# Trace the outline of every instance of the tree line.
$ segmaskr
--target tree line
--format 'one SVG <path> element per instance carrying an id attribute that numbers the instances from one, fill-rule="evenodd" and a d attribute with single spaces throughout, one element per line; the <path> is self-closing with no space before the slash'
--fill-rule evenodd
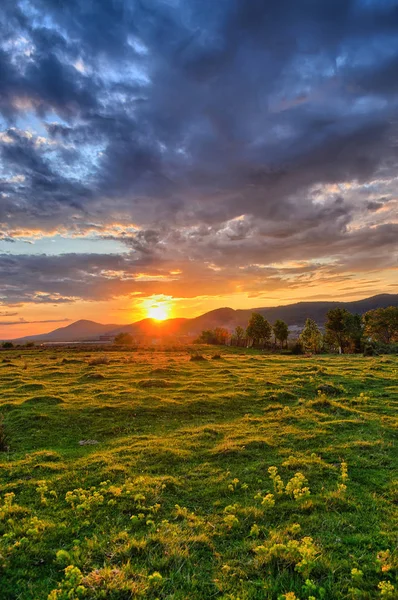
<path id="1" fill-rule="evenodd" d="M 398 344 L 398 307 L 390 307 L 371 310 L 362 316 L 358 314 L 353 314 L 344 308 L 334 308 L 328 311 L 323 333 L 314 319 L 308 318 L 302 330 L 291 346 L 291 351 L 316 353 L 324 350 L 345 353 L 370 352 L 377 347 L 388 347 L 389 350 L 398 351 L 398 345 L 395 349 L 394 344 Z M 262 348 L 277 348 L 284 349 L 288 348 L 288 339 L 291 334 L 286 323 L 278 318 L 272 326 L 260 313 L 252 313 L 246 329 L 238 325 L 232 334 L 226 328 L 220 327 L 213 329 L 203 330 L 196 343 Z"/>

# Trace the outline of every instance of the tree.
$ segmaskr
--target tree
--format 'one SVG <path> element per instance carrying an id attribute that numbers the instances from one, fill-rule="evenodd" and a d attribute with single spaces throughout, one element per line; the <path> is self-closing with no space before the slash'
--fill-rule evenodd
<path id="1" fill-rule="evenodd" d="M 195 343 L 212 344 L 214 343 L 214 334 L 212 330 L 203 330 L 200 335 L 195 341 Z"/>
<path id="2" fill-rule="evenodd" d="M 361 352 L 363 339 L 364 327 L 363 320 L 361 315 L 348 313 L 345 319 L 345 330 L 349 348 L 351 352 L 355 352 L 357 353 Z"/>
<path id="3" fill-rule="evenodd" d="M 265 343 L 269 342 L 272 332 L 272 328 L 268 321 L 259 313 L 253 313 L 249 321 L 248 326 L 246 330 L 246 334 L 253 342 L 254 347 L 259 344 L 261 340 Z"/>
<path id="4" fill-rule="evenodd" d="M 220 345 L 226 345 L 229 337 L 229 332 L 226 328 L 220 327 L 214 328 L 214 332 L 215 344 Z"/>
<path id="5" fill-rule="evenodd" d="M 131 346 L 134 342 L 134 340 L 132 336 L 128 333 L 119 333 L 115 338 L 115 344 L 120 345 L 126 345 Z"/>
<path id="6" fill-rule="evenodd" d="M 237 326 L 233 334 L 233 339 L 237 346 L 241 346 L 243 340 L 245 336 L 245 332 L 243 328 L 241 326 Z"/>
<path id="7" fill-rule="evenodd" d="M 315 321 L 308 318 L 302 331 L 299 337 L 301 343 L 306 351 L 318 352 L 321 346 L 322 339 L 322 335 Z"/>
<path id="8" fill-rule="evenodd" d="M 3 341 L 2 348 L 6 349 L 9 349 L 14 348 L 14 344 L 12 342 L 8 341 L 4 342 Z"/>
<path id="9" fill-rule="evenodd" d="M 277 340 L 281 343 L 281 347 L 283 348 L 284 342 L 287 341 L 289 333 L 288 326 L 285 322 L 279 319 L 277 320 L 276 320 L 273 326 L 273 330 L 276 342 Z"/>
<path id="10" fill-rule="evenodd" d="M 329 342 L 337 346 L 340 354 L 344 352 L 344 348 L 346 344 L 347 338 L 346 323 L 350 313 L 346 309 L 337 307 L 328 311 L 327 314 L 327 320 L 325 324 L 326 335 Z"/>
<path id="11" fill-rule="evenodd" d="M 218 327 L 213 330 L 204 330 L 196 341 L 196 343 L 200 343 L 216 345 L 226 345 L 229 335 L 229 333 L 227 329 L 220 327 Z"/>
<path id="12" fill-rule="evenodd" d="M 391 307 L 376 309 L 368 311 L 364 316 L 365 330 L 365 335 L 373 340 L 387 344 L 398 341 L 398 307 Z"/>

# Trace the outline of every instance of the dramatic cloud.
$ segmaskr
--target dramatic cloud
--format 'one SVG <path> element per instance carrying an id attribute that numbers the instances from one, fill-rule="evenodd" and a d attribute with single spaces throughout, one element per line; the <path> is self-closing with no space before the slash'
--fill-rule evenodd
<path id="1" fill-rule="evenodd" d="M 30 324 L 38 324 L 57 323 L 68 322 L 72 319 L 64 318 L 66 319 L 53 319 L 41 320 L 29 321 L 22 318 L 17 321 L 0 321 L 0 325 L 3 326 L 25 325 Z"/>
<path id="2" fill-rule="evenodd" d="M 360 276 L 370 283 L 373 272 L 396 267 L 398 134 L 398 3 L 391 0 L 325 0 L 321 2 L 285 0 L 165 0 L 110 1 L 3 0 L 0 11 L 0 244 L 0 302 L 5 305 L 16 303 L 53 304 L 163 293 L 181 297 L 300 288 Z M 18 240 L 33 241 L 58 234 L 77 241 L 82 238 L 124 243 L 126 252 L 86 254 L 80 250 L 36 255 L 18 250 Z M 298 259 L 303 264 L 292 269 L 289 265 Z"/>

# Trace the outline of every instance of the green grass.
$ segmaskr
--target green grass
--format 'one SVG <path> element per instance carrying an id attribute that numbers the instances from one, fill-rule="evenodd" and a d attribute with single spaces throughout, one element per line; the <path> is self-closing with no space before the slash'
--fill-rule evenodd
<path id="1" fill-rule="evenodd" d="M 338 356 L 308 358 L 264 355 L 251 351 L 224 350 L 220 360 L 211 360 L 215 349 L 205 348 L 206 361 L 191 361 L 186 351 L 162 352 L 109 353 L 109 364 L 88 364 L 97 354 L 66 350 L 9 351 L 0 354 L 0 513 L 0 599 L 9 600 L 96 598 L 123 600 L 131 598 L 248 600 L 253 599 L 350 599 L 397 598 L 397 510 L 398 495 L 397 408 L 397 358 Z M 273 482 L 267 469 L 277 467 Z"/>

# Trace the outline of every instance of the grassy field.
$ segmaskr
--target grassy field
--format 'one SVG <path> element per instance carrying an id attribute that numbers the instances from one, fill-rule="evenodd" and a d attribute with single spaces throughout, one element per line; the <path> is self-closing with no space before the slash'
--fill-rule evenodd
<path id="1" fill-rule="evenodd" d="M 169 598 L 174 600 L 218 598 L 225 600 L 268 599 L 351 599 L 397 598 L 397 549 L 398 455 L 396 443 L 398 417 L 397 357 L 322 356 L 312 358 L 268 356 L 251 351 L 224 350 L 221 358 L 212 358 L 211 348 L 206 348 L 206 361 L 190 361 L 189 352 L 111 352 L 109 364 L 88 364 L 104 354 L 55 349 L 0 353 L 0 413 L 3 417 L 0 442 L 0 600 Z"/>

